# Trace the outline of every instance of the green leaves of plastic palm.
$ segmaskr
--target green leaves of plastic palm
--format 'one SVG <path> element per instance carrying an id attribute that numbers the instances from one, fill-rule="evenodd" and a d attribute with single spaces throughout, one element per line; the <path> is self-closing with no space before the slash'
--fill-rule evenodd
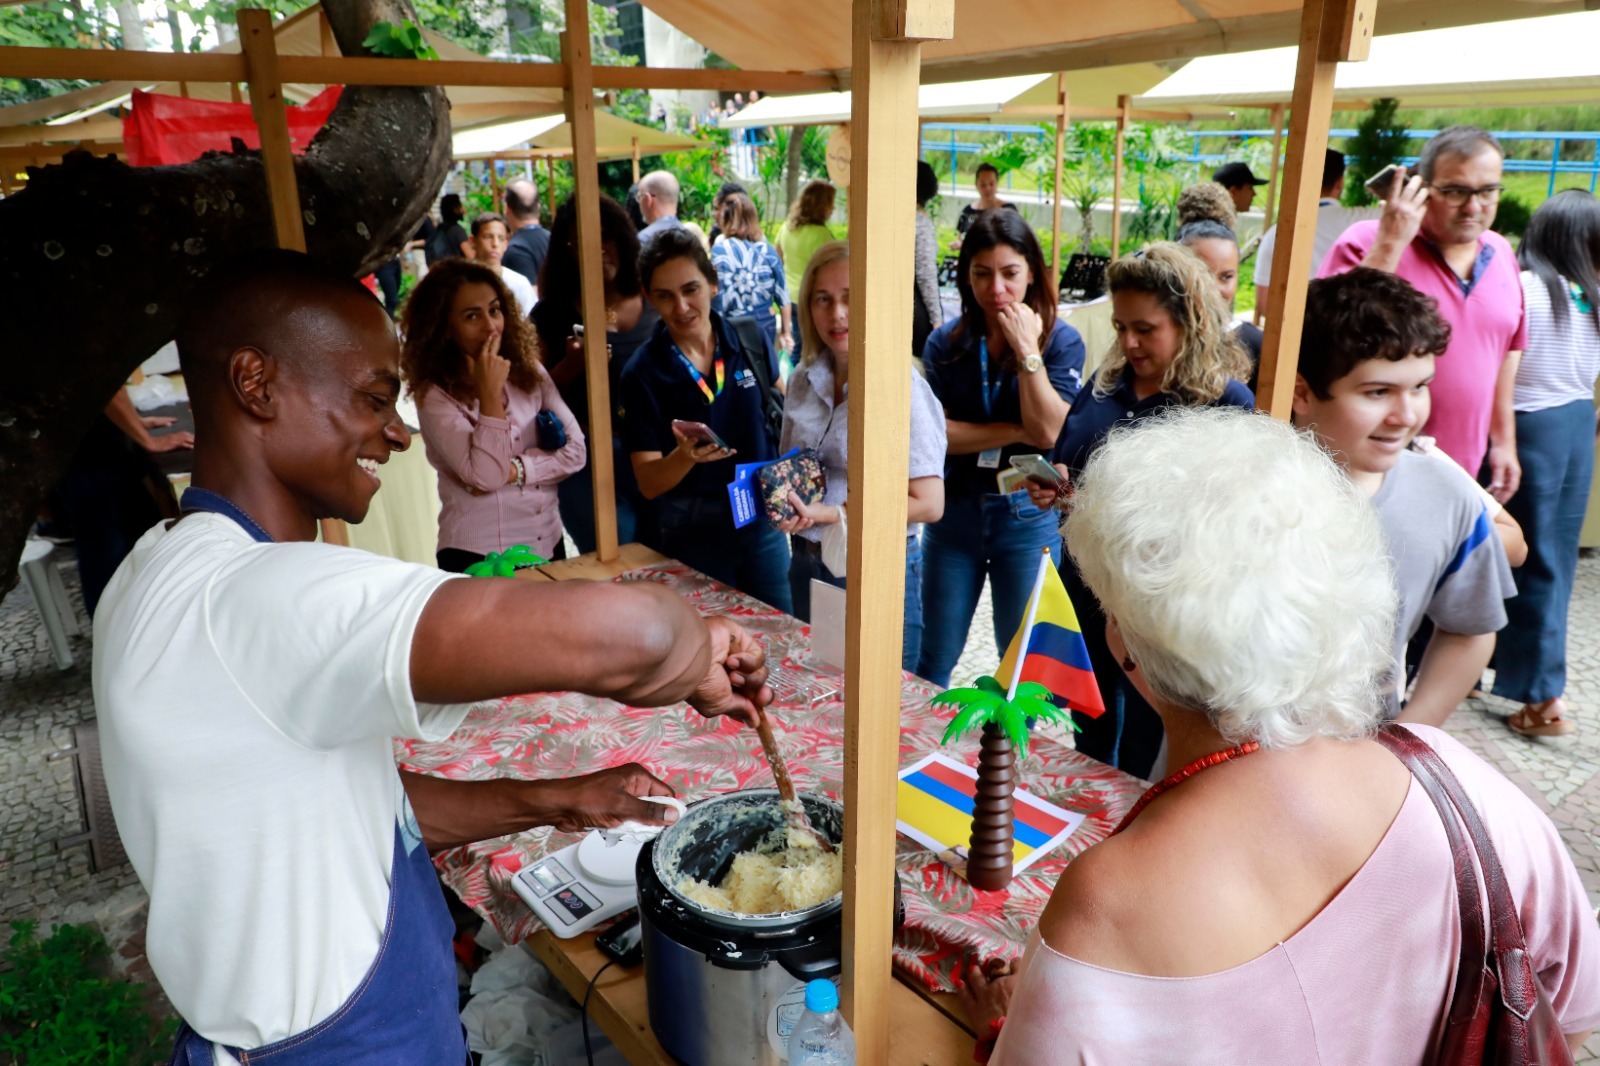
<path id="1" fill-rule="evenodd" d="M 1015 700 L 1006 700 L 1004 687 L 993 677 L 985 675 L 976 680 L 974 687 L 948 690 L 931 700 L 932 706 L 957 708 L 957 712 L 945 730 L 941 743 L 948 744 L 966 733 L 978 731 L 990 723 L 1002 730 L 1012 742 L 1021 758 L 1028 752 L 1029 733 L 1027 722 L 1030 718 L 1076 728 L 1068 713 L 1051 702 L 1051 691 L 1041 684 L 1030 682 L 1019 684 Z"/>
<path id="2" fill-rule="evenodd" d="M 512 577 L 516 570 L 543 565 L 548 561 L 530 550 L 528 545 L 517 544 L 500 553 L 489 552 L 483 561 L 469 565 L 464 572 L 470 577 Z"/>

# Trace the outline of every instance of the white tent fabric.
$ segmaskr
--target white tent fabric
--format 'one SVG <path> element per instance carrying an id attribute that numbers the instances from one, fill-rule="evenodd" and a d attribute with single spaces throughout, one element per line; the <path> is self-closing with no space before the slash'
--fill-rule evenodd
<path id="1" fill-rule="evenodd" d="M 570 128 L 564 116 L 556 115 L 515 121 L 455 133 L 452 139 L 452 154 L 455 159 L 480 159 L 521 151 L 563 157 L 571 153 Z M 642 155 L 691 150 L 712 145 L 690 137 L 631 122 L 606 111 L 595 111 L 597 154 L 601 160 L 631 157 L 635 139 Z"/>
<path id="2" fill-rule="evenodd" d="M 919 87 L 919 113 L 923 118 L 974 121 L 1045 118 L 1054 104 L 1055 75 L 1032 75 L 924 85 Z M 1113 115 L 1120 95 L 1132 96 L 1155 87 L 1167 75 L 1163 68 L 1150 62 L 1069 72 L 1067 79 L 1071 114 L 1096 119 Z M 784 96 L 768 96 L 720 122 L 724 128 L 838 124 L 850 120 L 851 93 L 846 91 Z"/>
<path id="3" fill-rule="evenodd" d="M 1410 107 L 1518 106 L 1592 101 L 1600 91 L 1600 63 L 1595 56 L 1600 40 L 1600 12 L 1585 12 L 1376 37 L 1366 63 L 1340 63 L 1336 77 L 1335 100 L 1347 104 L 1394 96 Z M 1153 109 L 1204 106 L 1264 107 L 1287 102 L 1292 98 L 1296 56 L 1295 48 L 1276 49 L 1195 59 L 1152 90 L 1136 97 L 1134 106 Z"/>

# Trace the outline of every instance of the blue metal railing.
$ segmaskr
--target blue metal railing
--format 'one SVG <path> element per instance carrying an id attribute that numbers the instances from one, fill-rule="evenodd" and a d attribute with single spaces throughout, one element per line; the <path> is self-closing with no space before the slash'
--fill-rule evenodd
<path id="1" fill-rule="evenodd" d="M 1529 131 L 1500 131 L 1493 134 L 1501 142 L 1553 142 L 1550 161 L 1507 157 L 1504 164 L 1505 172 L 1549 173 L 1548 195 L 1553 195 L 1560 174 L 1588 174 L 1591 194 L 1600 182 L 1600 132 L 1563 131 L 1559 132 Z M 1203 153 L 1200 149 L 1202 139 L 1244 140 L 1255 138 L 1272 138 L 1274 130 L 1193 130 L 1184 132 L 1193 140 L 1193 150 L 1183 161 L 1207 165 L 1223 162 L 1228 157 L 1223 153 Z M 1563 145 L 1568 141 L 1593 144 L 1593 159 L 1580 162 L 1562 160 Z M 1406 139 L 1422 141 L 1434 136 L 1438 131 L 1417 129 L 1406 131 Z M 1329 137 L 1351 137 L 1357 132 L 1353 129 L 1336 129 L 1329 132 Z M 1416 162 L 1417 156 L 1408 156 L 1400 160 L 1408 166 Z"/>
<path id="2" fill-rule="evenodd" d="M 981 123 L 925 123 L 921 126 L 925 135 L 927 131 L 945 131 L 950 133 L 949 141 L 932 141 L 924 137 L 920 145 L 922 152 L 935 151 L 949 153 L 951 188 L 952 195 L 956 193 L 957 153 L 980 153 L 987 150 L 987 145 L 973 142 L 959 142 L 956 133 L 976 131 L 1000 134 L 1023 134 L 1044 137 L 1052 134 L 1037 125 L 1016 125 Z M 1012 190 L 1011 172 L 1007 171 L 1003 178 L 1004 186 L 1008 191 Z M 1036 197 L 1041 204 L 1044 198 L 1042 188 L 1036 188 Z"/>

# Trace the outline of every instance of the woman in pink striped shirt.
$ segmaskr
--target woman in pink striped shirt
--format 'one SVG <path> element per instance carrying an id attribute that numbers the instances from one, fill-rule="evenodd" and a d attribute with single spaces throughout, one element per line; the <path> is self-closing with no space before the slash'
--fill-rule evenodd
<path id="1" fill-rule="evenodd" d="M 441 511 L 437 556 L 440 568 L 458 572 L 489 554 L 523 543 L 545 558 L 560 557 L 562 531 L 555 486 L 586 464 L 584 434 L 538 360 L 538 341 L 530 323 L 519 312 L 501 278 L 482 264 L 452 258 L 436 264 L 415 288 L 403 313 L 402 371 L 418 406 L 420 426 L 428 460 L 437 471 Z"/>

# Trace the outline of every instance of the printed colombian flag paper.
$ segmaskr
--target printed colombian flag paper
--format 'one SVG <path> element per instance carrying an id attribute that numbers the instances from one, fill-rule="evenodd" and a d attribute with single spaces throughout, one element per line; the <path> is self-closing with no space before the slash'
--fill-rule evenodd
<path id="1" fill-rule="evenodd" d="M 1035 682 L 1043 685 L 1071 709 L 1095 718 L 1103 714 L 1105 709 L 1092 669 L 1076 613 L 1049 554 L 1045 551 L 1027 613 L 994 674 L 1014 694 L 1020 682 Z M 1017 656 L 1022 648 L 1026 649 L 1018 672 Z"/>
<path id="2" fill-rule="evenodd" d="M 901 772 L 897 788 L 897 830 L 943 856 L 950 865 L 963 869 L 970 835 L 976 787 L 976 771 L 940 753 L 931 754 Z M 1065 810 L 1038 797 L 1019 787 L 1014 794 L 1014 874 L 1021 872 L 1070 836 L 1085 819 L 1085 815 Z"/>

